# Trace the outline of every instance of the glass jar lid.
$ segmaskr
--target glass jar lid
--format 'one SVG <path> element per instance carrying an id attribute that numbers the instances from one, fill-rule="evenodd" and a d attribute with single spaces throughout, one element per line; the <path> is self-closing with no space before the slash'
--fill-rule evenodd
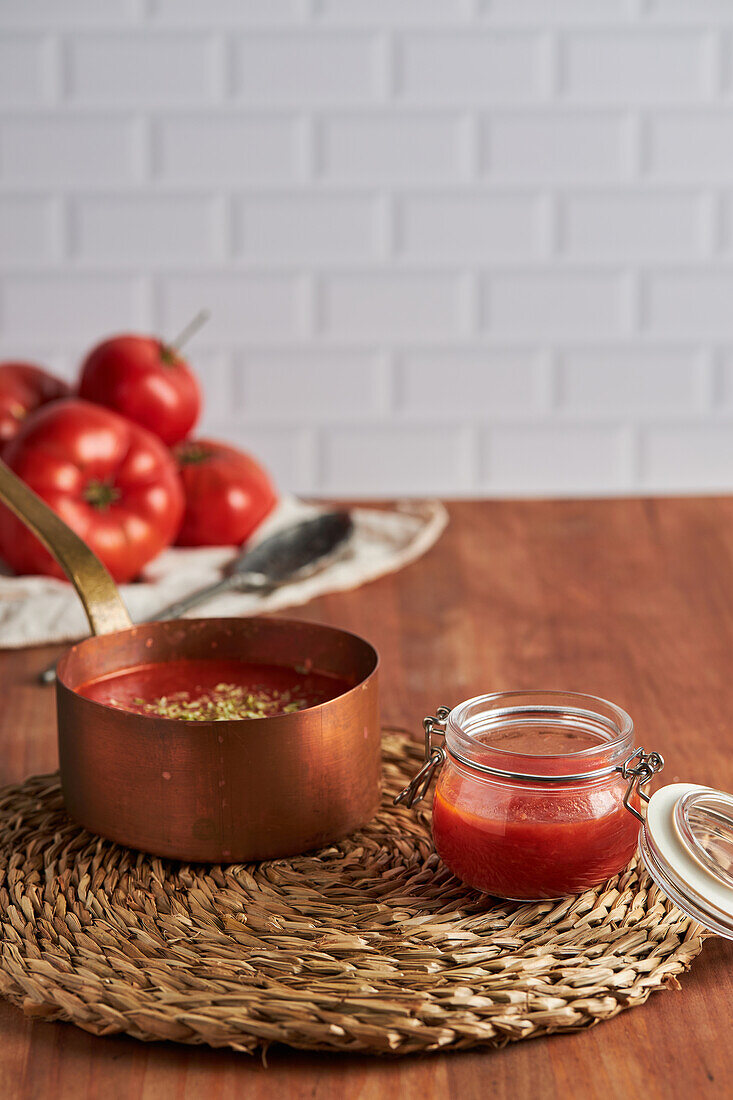
<path id="1" fill-rule="evenodd" d="M 651 796 L 639 837 L 639 851 L 642 862 L 653 880 L 681 910 L 712 931 L 728 939 L 733 939 L 733 795 L 695 784 L 677 783 L 661 787 Z"/>

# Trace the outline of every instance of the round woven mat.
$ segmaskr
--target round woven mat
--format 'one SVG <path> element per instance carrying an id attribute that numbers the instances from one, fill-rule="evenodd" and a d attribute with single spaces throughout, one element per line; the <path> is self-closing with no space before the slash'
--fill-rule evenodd
<path id="1" fill-rule="evenodd" d="M 57 776 L 36 777 L 0 792 L 0 992 L 31 1016 L 68 1020 L 97 1035 L 124 1032 L 143 1040 L 164 1039 L 253 1051 L 276 1041 L 308 1049 L 395 1053 L 487 1046 L 590 1025 L 646 1000 L 651 991 L 675 983 L 700 950 L 702 930 L 672 906 L 643 873 L 633 866 L 603 887 L 560 902 L 522 905 L 495 902 L 465 888 L 440 865 L 431 843 L 428 812 L 393 808 L 390 798 L 414 770 L 422 750 L 399 734 L 384 739 L 385 796 L 379 816 L 363 831 L 316 854 L 261 864 L 206 867 L 168 862 L 124 849 L 80 830 L 65 814 Z"/>

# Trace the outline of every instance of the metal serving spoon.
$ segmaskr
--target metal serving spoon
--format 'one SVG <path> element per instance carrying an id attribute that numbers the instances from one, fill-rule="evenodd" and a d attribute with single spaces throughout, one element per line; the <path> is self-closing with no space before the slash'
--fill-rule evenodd
<path id="1" fill-rule="evenodd" d="M 317 571 L 342 551 L 353 530 L 353 521 L 347 511 L 331 511 L 291 525 L 273 534 L 251 549 L 245 549 L 227 565 L 220 580 L 195 590 L 179 600 L 166 606 L 147 621 L 160 621 L 177 618 L 214 596 L 232 590 L 240 592 L 268 592 L 295 579 L 300 579 Z M 39 673 L 39 680 L 44 684 L 54 683 L 56 675 L 56 661 Z"/>

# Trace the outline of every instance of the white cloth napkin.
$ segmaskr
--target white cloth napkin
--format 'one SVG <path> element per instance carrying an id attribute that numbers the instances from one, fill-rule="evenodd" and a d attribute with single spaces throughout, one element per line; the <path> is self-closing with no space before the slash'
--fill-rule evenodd
<path id="1" fill-rule="evenodd" d="M 231 592 L 217 596 L 190 612 L 190 616 L 232 616 L 249 615 L 301 604 L 321 594 L 350 589 L 397 570 L 424 554 L 437 540 L 447 524 L 447 512 L 438 501 L 397 502 L 390 510 L 353 508 L 354 532 L 345 554 L 328 564 L 323 570 L 264 595 Z M 20 648 L 40 644 L 75 640 L 90 633 L 78 596 L 67 582 L 48 577 L 0 575 L 0 648 Z M 133 620 L 142 621 L 155 615 L 157 610 L 195 590 L 220 578 L 222 566 L 232 557 L 232 548 L 168 549 L 148 566 L 140 583 L 121 586 L 121 593 Z M 252 538 L 252 545 L 290 523 L 316 514 L 322 509 L 286 495 Z"/>

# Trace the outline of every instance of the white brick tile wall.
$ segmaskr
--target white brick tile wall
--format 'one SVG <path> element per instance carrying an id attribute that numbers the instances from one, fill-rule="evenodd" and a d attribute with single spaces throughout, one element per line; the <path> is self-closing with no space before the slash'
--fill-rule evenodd
<path id="1" fill-rule="evenodd" d="M 256 426 L 248 423 L 210 420 L 206 422 L 206 434 L 213 439 L 225 438 L 234 445 L 251 453 L 266 466 L 277 484 L 287 486 L 295 492 L 310 492 L 316 477 L 317 459 L 314 435 L 310 429 L 291 423 L 284 427 L 266 426 Z"/>
<path id="2" fill-rule="evenodd" d="M 552 0 L 552 4 L 544 0 L 479 0 L 479 9 L 485 14 L 498 20 L 539 25 L 561 23 L 594 23 L 598 21 L 605 23 L 615 23 L 623 21 L 636 10 L 638 0 Z"/>
<path id="3" fill-rule="evenodd" d="M 397 246 L 399 254 L 417 262 L 424 261 L 433 263 L 471 261 L 481 263 L 491 263 L 501 260 L 529 260 L 543 253 L 545 241 L 544 227 L 545 203 L 537 194 L 502 194 L 488 193 L 469 195 L 463 194 L 415 194 L 397 200 Z"/>
<path id="4" fill-rule="evenodd" d="M 286 23 L 299 18 L 303 9 L 302 0 L 204 0 L 148 0 L 151 19 L 157 25 L 220 25 L 227 26 L 238 25 L 255 26 Z"/>
<path id="5" fill-rule="evenodd" d="M 624 32 L 603 30 L 570 34 L 565 39 L 562 61 L 562 89 L 566 96 L 584 103 L 603 102 L 621 103 L 688 102 L 704 98 L 708 90 L 710 61 L 706 47 L 707 39 L 701 31 L 662 31 L 656 28 L 643 31 L 636 29 Z"/>
<path id="6" fill-rule="evenodd" d="M 663 426 L 650 426 L 645 434 L 642 458 L 642 486 L 660 491 L 679 490 L 694 490 L 703 482 L 710 490 L 729 490 L 733 479 L 733 431 L 729 423 L 717 426 L 698 423 Z"/>
<path id="7" fill-rule="evenodd" d="M 698 271 L 686 270 L 649 274 L 646 287 L 645 320 L 649 330 L 657 334 L 701 338 L 733 336 L 733 271 Z"/>
<path id="8" fill-rule="evenodd" d="M 568 255 L 589 262 L 608 259 L 622 262 L 630 260 L 683 259 L 704 255 L 710 235 L 706 232 L 706 220 L 710 215 L 710 209 L 705 197 L 694 191 L 684 193 L 651 191 L 643 192 L 626 189 L 618 192 L 571 193 L 562 201 L 561 246 Z"/>
<path id="9" fill-rule="evenodd" d="M 512 349 L 459 351 L 450 350 L 406 351 L 398 364 L 397 405 L 410 418 L 425 418 L 440 410 L 444 415 L 469 422 L 481 423 L 486 419 L 537 413 L 542 408 L 542 390 L 541 375 L 544 365 L 541 355 L 536 352 Z"/>
<path id="10" fill-rule="evenodd" d="M 615 182 L 629 177 L 628 117 L 620 112 L 603 109 L 569 113 L 562 108 L 553 111 L 543 110 L 531 113 L 519 111 L 505 112 L 497 110 L 482 119 L 481 167 L 486 174 L 497 179 L 520 183 L 535 182 L 570 183 L 578 181 Z"/>
<path id="11" fill-rule="evenodd" d="M 0 104 L 10 106 L 22 106 L 40 104 L 51 98 L 52 54 L 52 42 L 47 36 L 9 33 L 0 38 Z"/>
<path id="12" fill-rule="evenodd" d="M 18 341 L 18 356 L 22 353 L 25 340 L 34 341 L 41 322 L 45 338 L 56 341 L 81 339 L 82 347 L 98 340 L 108 332 L 135 328 L 146 323 L 142 302 L 140 280 L 130 276 L 89 274 L 77 275 L 48 275 L 35 273 L 4 278 L 0 286 L 0 299 L 4 321 L 3 330 L 5 337 Z"/>
<path id="13" fill-rule="evenodd" d="M 3 24 L 13 27 L 19 25 L 28 25 L 44 27 L 76 28 L 100 24 L 111 27 L 127 23 L 139 16 L 141 8 L 141 0 L 64 0 L 63 4 L 55 0 L 2 0 L 2 16 Z"/>
<path id="14" fill-rule="evenodd" d="M 137 328 L 171 338 L 205 305 L 213 318 L 188 349 L 207 390 L 203 429 L 256 451 L 284 486 L 310 493 L 601 493 L 733 488 L 733 5 L 727 0 L 194 0 L 4 0 L 0 4 L 0 357 L 32 357 L 71 378 L 86 348 L 110 332 Z"/>
<path id="15" fill-rule="evenodd" d="M 208 337 L 215 341 L 236 341 L 241 331 L 246 331 L 248 339 L 280 341 L 299 336 L 302 328 L 301 284 L 297 276 L 283 275 L 230 273 L 221 275 L 217 274 L 167 275 L 160 278 L 160 307 L 157 320 L 163 334 L 170 339 L 203 307 L 215 311 L 209 326 Z"/>
<path id="16" fill-rule="evenodd" d="M 375 332 L 398 340 L 406 338 L 427 339 L 460 335 L 462 312 L 462 284 L 454 275 L 432 274 L 393 273 L 389 277 L 379 274 L 356 274 L 329 276 L 323 280 L 320 307 L 321 328 L 325 334 L 344 339 L 373 340 Z"/>
<path id="17" fill-rule="evenodd" d="M 176 33 L 154 34 L 148 31 L 131 33 L 118 32 L 113 36 L 98 33 L 78 35 L 68 43 L 66 62 L 66 83 L 68 96 L 75 103 L 93 105 L 101 104 L 147 106 L 205 103 L 214 97 L 217 83 L 216 59 L 210 38 L 197 33 Z"/>
<path id="18" fill-rule="evenodd" d="M 145 263 L 174 265 L 182 261 L 203 262 L 220 257 L 225 247 L 222 220 L 221 202 L 208 195 L 171 194 L 130 195 L 126 194 L 81 196 L 71 204 L 72 254 L 92 263 L 107 266 L 128 263 L 138 264 Z"/>
<path id="19" fill-rule="evenodd" d="M 10 113 L 0 119 L 0 179 L 15 184 L 50 186 L 100 184 L 118 185 L 135 181 L 140 177 L 140 132 L 135 120 L 116 116 L 69 116 L 37 115 L 21 116 Z"/>
<path id="20" fill-rule="evenodd" d="M 680 180 L 696 182 L 728 182 L 733 176 L 733 111 L 716 108 L 704 111 L 692 110 L 664 111 L 648 120 L 648 144 L 646 154 L 647 165 L 650 175 L 661 180 Z"/>
<path id="21" fill-rule="evenodd" d="M 422 113 L 391 110 L 376 114 L 333 115 L 322 119 L 320 137 L 320 170 L 325 179 L 365 183 L 441 182 L 462 180 L 466 173 L 464 148 L 465 130 L 460 115 L 446 112 Z"/>
<path id="22" fill-rule="evenodd" d="M 626 468 L 626 441 L 623 430 L 616 425 L 590 424 L 528 425 L 519 423 L 509 426 L 497 426 L 484 434 L 482 455 L 482 474 L 487 485 L 498 484 L 507 492 L 554 494 L 573 492 L 620 492 L 631 483 Z"/>
<path id="23" fill-rule="evenodd" d="M 250 103 L 299 105 L 316 103 L 362 103 L 380 97 L 381 43 L 377 35 L 365 33 L 315 33 L 311 31 L 291 34 L 249 33 L 239 36 L 234 43 L 234 94 Z"/>
<path id="24" fill-rule="evenodd" d="M 383 365 L 378 354 L 347 349 L 328 349 L 316 352 L 302 349 L 285 351 L 258 350 L 248 353 L 241 367 L 241 411 L 250 420 L 266 422 L 289 417 L 296 422 L 304 417 L 325 421 L 376 419 L 382 411 L 380 376 Z"/>
<path id="25" fill-rule="evenodd" d="M 425 494 L 456 491 L 456 487 L 465 490 L 470 484 L 470 455 L 465 432 L 460 429 L 448 428 L 436 421 L 433 425 L 416 427 L 404 426 L 397 432 L 386 427 L 369 428 L 353 426 L 329 429 L 324 432 L 321 475 L 325 491 L 337 494 L 353 492 L 369 493 L 375 483 L 391 483 L 394 493 L 416 492 Z"/>
<path id="26" fill-rule="evenodd" d="M 448 23 L 459 21 L 471 11 L 472 0 L 314 0 L 315 13 L 325 21 L 353 23 L 364 25 L 426 25 Z"/>
<path id="27" fill-rule="evenodd" d="M 22 266 L 32 264 L 43 264 L 58 258 L 60 242 L 59 203 L 55 198 L 18 195 L 5 195 L 0 203 L 0 265 L 15 264 Z"/>
<path id="28" fill-rule="evenodd" d="M 167 182 L 174 184 L 203 183 L 216 186 L 256 182 L 276 183 L 296 179 L 299 172 L 299 128 L 297 119 L 288 114 L 256 115 L 246 114 L 226 115 L 210 113 L 161 116 L 154 124 L 155 174 Z"/>
<path id="29" fill-rule="evenodd" d="M 478 33 L 472 29 L 458 35 L 443 32 L 406 34 L 399 43 L 399 90 L 406 99 L 440 104 L 533 101 L 541 97 L 544 87 L 543 40 L 541 35 L 522 32 Z"/>
<path id="30" fill-rule="evenodd" d="M 484 279 L 483 318 L 489 333 L 521 339 L 544 338 L 612 337 L 622 335 L 627 325 L 626 285 L 622 274 L 593 271 L 572 272 L 549 270 L 545 272 L 500 272 Z"/>
<path id="31" fill-rule="evenodd" d="M 250 195 L 237 199 L 236 214 L 235 248 L 238 255 L 260 261 L 328 262 L 336 260 L 369 262 L 380 253 L 379 221 L 380 205 L 374 195 L 332 192 L 325 194 L 302 194 L 290 191 L 285 193 Z"/>
<path id="32" fill-rule="evenodd" d="M 571 414 L 596 418 L 609 415 L 629 418 L 633 421 L 647 419 L 652 420 L 671 415 L 682 416 L 702 410 L 704 369 L 699 354 L 693 349 L 681 350 L 673 346 L 656 349 L 632 347 L 618 349 L 586 348 L 564 351 L 558 359 L 558 402 L 561 409 Z"/>

